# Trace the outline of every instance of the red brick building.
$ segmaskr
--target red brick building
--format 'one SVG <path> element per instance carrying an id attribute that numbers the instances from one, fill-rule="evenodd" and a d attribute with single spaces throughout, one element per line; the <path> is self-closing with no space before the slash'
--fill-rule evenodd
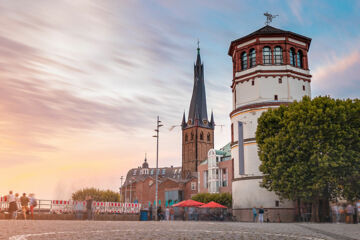
<path id="1" fill-rule="evenodd" d="M 185 179 L 182 178 L 181 167 L 167 167 L 158 169 L 158 194 L 159 204 L 163 207 L 167 205 L 166 203 L 172 203 L 181 201 L 185 199 L 189 199 L 193 195 L 197 193 L 197 180 L 196 176 L 190 176 Z M 125 182 L 121 188 L 121 202 L 137 202 L 142 204 L 147 207 L 150 203 L 154 205 L 155 197 L 155 188 L 156 168 L 149 168 L 146 158 L 142 166 L 142 167 L 131 169 L 128 173 Z"/>

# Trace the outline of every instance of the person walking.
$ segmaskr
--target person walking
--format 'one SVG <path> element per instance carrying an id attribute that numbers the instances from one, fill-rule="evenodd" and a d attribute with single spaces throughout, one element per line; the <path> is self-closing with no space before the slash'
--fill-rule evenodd
<path id="1" fill-rule="evenodd" d="M 345 209 L 346 215 L 346 223 L 350 224 L 351 222 L 352 224 L 352 218 L 354 214 L 354 208 L 350 202 Z"/>
<path id="2" fill-rule="evenodd" d="M 9 218 L 14 220 L 15 216 L 17 209 L 16 197 L 15 196 L 13 193 L 13 191 L 9 191 L 9 196 L 8 194 L 7 198 L 9 205 L 8 211 L 9 213 Z"/>
<path id="3" fill-rule="evenodd" d="M 175 212 L 173 207 L 171 207 L 169 211 L 170 211 L 170 220 L 172 220 L 173 222 L 174 218 Z"/>
<path id="4" fill-rule="evenodd" d="M 256 222 L 257 212 L 255 205 L 252 209 L 253 217 L 253 222 Z"/>
<path id="5" fill-rule="evenodd" d="M 262 223 L 264 222 L 263 218 L 264 220 L 263 216 L 264 214 L 264 210 L 263 206 L 260 206 L 259 211 L 259 222 Z"/>
<path id="6" fill-rule="evenodd" d="M 28 196 L 30 197 L 29 201 L 30 199 L 30 209 L 31 219 L 34 219 L 34 209 L 37 205 L 37 201 L 34 194 L 32 193 Z"/>
<path id="7" fill-rule="evenodd" d="M 19 193 L 16 193 L 15 196 L 15 212 L 14 210 L 13 215 L 14 219 L 17 219 L 18 210 L 19 210 L 18 204 L 19 200 Z"/>
<path id="8" fill-rule="evenodd" d="M 93 200 L 91 196 L 88 196 L 86 200 L 86 202 L 87 216 L 88 220 L 92 220 L 93 218 L 93 213 L 92 208 Z"/>
<path id="9" fill-rule="evenodd" d="M 166 221 L 169 221 L 170 219 L 170 209 L 167 207 L 165 210 L 165 217 Z"/>
<path id="10" fill-rule="evenodd" d="M 28 213 L 29 209 L 28 205 L 30 201 L 29 202 L 29 198 L 26 195 L 26 193 L 23 193 L 22 197 L 20 198 L 21 208 L 22 206 L 22 211 L 24 218 L 25 221 L 26 219 L 26 214 Z"/>
<path id="11" fill-rule="evenodd" d="M 340 219 L 340 216 L 339 207 L 337 203 L 334 203 L 333 207 L 332 205 L 333 220 L 335 223 L 339 223 Z"/>

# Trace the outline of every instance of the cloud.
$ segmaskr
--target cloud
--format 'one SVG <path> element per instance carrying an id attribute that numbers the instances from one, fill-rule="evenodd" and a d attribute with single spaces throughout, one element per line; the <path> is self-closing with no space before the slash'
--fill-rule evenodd
<path id="1" fill-rule="evenodd" d="M 316 94 L 328 95 L 332 95 L 334 97 L 346 98 L 351 97 L 359 97 L 360 87 L 360 50 L 356 50 L 351 53 L 342 57 L 338 57 L 334 54 L 335 55 L 330 56 L 326 63 L 317 67 L 313 73 L 313 79 L 312 84 Z"/>

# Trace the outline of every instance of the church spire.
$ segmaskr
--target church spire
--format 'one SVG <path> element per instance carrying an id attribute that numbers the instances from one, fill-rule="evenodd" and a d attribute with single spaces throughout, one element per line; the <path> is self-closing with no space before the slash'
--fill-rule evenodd
<path id="1" fill-rule="evenodd" d="M 204 69 L 201 60 L 199 42 L 198 40 L 197 57 L 196 63 L 194 66 L 194 83 L 192 96 L 189 110 L 188 123 L 189 126 L 195 126 L 193 125 L 211 128 L 213 127 L 209 125 L 208 119 L 206 101 L 206 96 L 204 78 Z"/>

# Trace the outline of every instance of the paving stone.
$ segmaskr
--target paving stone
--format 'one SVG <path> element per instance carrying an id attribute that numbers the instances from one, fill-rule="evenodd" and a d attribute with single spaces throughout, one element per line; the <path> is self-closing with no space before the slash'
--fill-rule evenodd
<path id="1" fill-rule="evenodd" d="M 332 240 L 347 240 L 360 239 L 360 225 L 330 224 L 267 223 L 262 223 L 216 222 L 184 222 L 180 221 L 166 222 L 156 222 L 96 221 L 68 221 L 40 220 L 36 221 L 8 220 L 0 220 L 0 239 L 19 240 L 41 240 L 45 239 L 68 240 L 87 239 L 91 240 L 110 239 L 110 240 L 141 239 L 148 240 L 153 239 L 157 239 L 161 240 L 165 239 L 186 240 L 191 239 L 200 240 L 204 239 L 209 240 L 215 239 L 258 240 Z"/>

